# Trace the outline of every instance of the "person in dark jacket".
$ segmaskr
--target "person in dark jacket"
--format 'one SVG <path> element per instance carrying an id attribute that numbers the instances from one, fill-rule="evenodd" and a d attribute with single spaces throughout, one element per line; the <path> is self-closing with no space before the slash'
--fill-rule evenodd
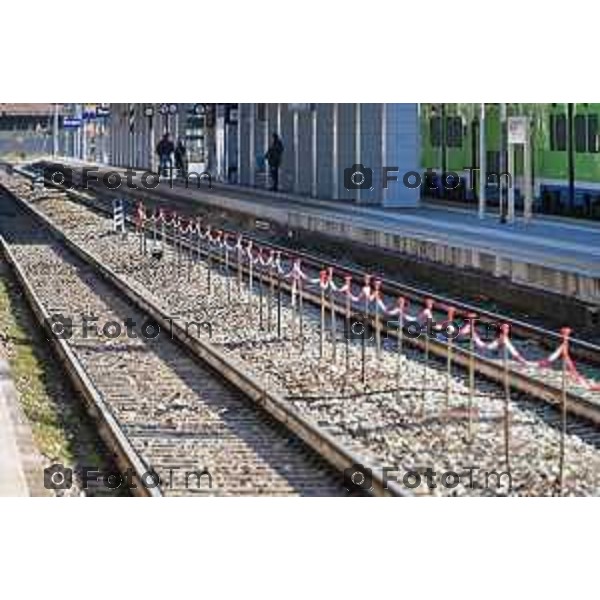
<path id="1" fill-rule="evenodd" d="M 279 169 L 281 165 L 284 148 L 283 144 L 277 133 L 273 133 L 272 138 L 272 142 L 265 156 L 266 159 L 269 166 L 272 184 L 271 191 L 278 191 L 279 175 Z"/>
<path id="2" fill-rule="evenodd" d="M 177 143 L 174 153 L 175 163 L 175 168 L 178 169 L 182 177 L 185 178 L 187 170 L 187 152 L 186 148 L 181 138 Z"/>
<path id="3" fill-rule="evenodd" d="M 165 133 L 163 137 L 157 145 L 156 149 L 159 159 L 159 174 L 164 175 L 166 174 L 168 168 L 172 168 L 172 161 L 171 157 L 175 149 L 170 137 L 169 133 Z"/>

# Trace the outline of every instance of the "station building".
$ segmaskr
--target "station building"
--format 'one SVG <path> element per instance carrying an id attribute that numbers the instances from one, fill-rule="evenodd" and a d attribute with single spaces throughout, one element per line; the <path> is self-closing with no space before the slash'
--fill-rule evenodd
<path id="1" fill-rule="evenodd" d="M 273 133 L 278 133 L 285 147 L 280 175 L 280 192 L 324 199 L 339 199 L 358 204 L 391 207 L 416 207 L 419 201 L 419 190 L 405 185 L 402 178 L 405 173 L 419 171 L 420 149 L 418 104 L 405 103 L 324 103 L 318 104 L 245 103 L 209 105 L 179 104 L 175 105 L 115 104 L 111 106 L 109 160 L 112 165 L 139 168 L 156 168 L 155 146 L 165 131 L 171 133 L 173 140 L 183 139 L 188 149 L 190 169 L 208 169 L 216 181 L 226 181 L 252 187 L 269 187 L 268 172 L 264 159 Z M 385 185 L 384 167 L 390 167 L 389 178 L 398 177 Z"/>

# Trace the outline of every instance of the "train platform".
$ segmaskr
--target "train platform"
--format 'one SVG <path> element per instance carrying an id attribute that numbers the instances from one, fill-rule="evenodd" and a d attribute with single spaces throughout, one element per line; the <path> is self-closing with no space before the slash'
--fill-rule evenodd
<path id="1" fill-rule="evenodd" d="M 536 215 L 528 225 L 519 216 L 514 224 L 500 224 L 497 214 L 492 213 L 481 221 L 473 211 L 427 203 L 418 208 L 394 209 L 352 204 L 347 201 L 324 200 L 215 182 L 210 190 L 203 182 L 198 190 L 194 179 L 186 189 L 185 183 L 163 183 L 153 192 L 179 200 L 187 200 L 247 215 L 295 230 L 302 230 L 363 245 L 425 261 L 471 272 L 560 295 L 592 305 L 600 305 L 600 224 Z M 100 177 L 110 171 L 125 172 L 123 168 L 81 162 L 69 159 L 68 164 L 76 170 L 84 166 L 98 168 Z M 140 177 L 143 171 L 139 170 L 131 182 L 141 188 Z M 123 191 L 131 195 L 123 178 Z"/>
<path id="2" fill-rule="evenodd" d="M 0 497 L 13 496 L 43 496 L 48 495 L 43 486 L 43 467 L 41 459 L 35 448 L 29 426 L 18 404 L 17 393 L 10 376 L 8 362 L 0 357 Z"/>

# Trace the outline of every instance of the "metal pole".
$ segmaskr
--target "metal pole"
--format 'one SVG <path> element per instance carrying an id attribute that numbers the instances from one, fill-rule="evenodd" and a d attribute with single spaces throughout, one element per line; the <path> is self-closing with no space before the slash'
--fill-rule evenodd
<path id="1" fill-rule="evenodd" d="M 442 172 L 440 177 L 442 198 L 446 198 L 446 184 L 445 175 L 447 171 L 447 137 L 446 114 L 446 104 L 442 103 L 440 107 L 441 123 L 441 170 Z"/>
<path id="2" fill-rule="evenodd" d="M 502 325 L 503 353 L 504 377 L 505 398 L 504 407 L 504 447 L 506 468 L 510 473 L 510 383 L 508 357 L 508 347 L 506 342 L 509 334 L 509 327 L 506 323 Z"/>
<path id="3" fill-rule="evenodd" d="M 485 103 L 480 103 L 480 110 L 479 133 L 479 163 L 480 167 L 479 186 L 479 192 L 478 215 L 481 220 L 485 217 L 486 205 L 487 164 L 486 147 L 485 118 Z"/>
<path id="4" fill-rule="evenodd" d="M 380 289 L 381 283 L 378 279 L 374 284 L 375 290 L 375 324 L 376 352 L 376 356 L 378 360 L 381 358 L 382 343 L 381 338 L 381 319 L 379 305 L 379 301 L 381 298 L 381 294 Z"/>
<path id="5" fill-rule="evenodd" d="M 57 102 L 54 105 L 53 131 L 53 156 L 55 157 L 58 155 L 59 151 L 59 106 Z"/>
<path id="6" fill-rule="evenodd" d="M 567 422 L 566 417 L 566 388 L 567 365 L 565 357 L 563 355 L 562 362 L 562 374 L 561 397 L 561 431 L 560 444 L 559 467 L 559 493 L 562 497 L 564 486 L 564 469 L 566 426 Z"/>
<path id="7" fill-rule="evenodd" d="M 559 492 L 562 497 L 564 487 L 565 446 L 567 430 L 567 411 L 566 407 L 567 399 L 567 362 L 569 354 L 568 345 L 568 341 L 571 330 L 568 328 L 562 328 L 561 333 L 563 338 L 562 359 L 562 375 L 561 398 L 561 432 L 560 445 L 559 468 Z"/>
<path id="8" fill-rule="evenodd" d="M 333 269 L 329 266 L 328 272 L 328 276 L 330 284 L 329 298 L 330 302 L 331 318 L 331 338 L 333 346 L 333 360 L 336 361 L 337 359 L 337 342 L 336 319 L 335 294 L 333 287 L 334 284 L 333 279 Z"/>
<path id="9" fill-rule="evenodd" d="M 400 299 L 399 305 L 400 311 L 398 322 L 397 356 L 396 367 L 396 399 L 399 403 L 400 399 L 401 379 L 401 359 L 403 346 L 404 308 L 404 299 Z"/>
<path id="10" fill-rule="evenodd" d="M 468 415 L 467 438 L 468 442 L 470 442 L 472 438 L 472 411 L 475 389 L 475 353 L 474 340 L 475 316 L 472 312 L 468 317 L 470 324 L 470 328 L 469 332 L 470 336 L 469 343 L 469 384 L 468 407 Z"/>
<path id="11" fill-rule="evenodd" d="M 509 142 L 508 141 L 507 146 L 508 161 L 507 170 L 509 175 L 507 195 L 508 203 L 508 213 L 507 215 L 509 223 L 514 223 L 515 217 L 515 176 L 514 159 L 515 145 Z"/>
<path id="12" fill-rule="evenodd" d="M 151 172 L 154 172 L 154 157 L 155 139 L 154 116 L 148 118 L 148 133 L 149 131 L 148 139 L 149 143 L 148 154 L 148 167 Z"/>
<path id="13" fill-rule="evenodd" d="M 281 274 L 278 268 L 277 271 L 277 335 L 278 339 L 281 339 L 281 314 L 282 301 L 281 278 Z"/>
<path id="14" fill-rule="evenodd" d="M 345 317 L 346 321 L 345 328 L 345 353 L 346 377 L 349 371 L 350 355 L 350 334 L 351 312 L 351 300 L 350 296 L 351 288 L 351 279 L 348 275 L 345 279 L 346 287 L 347 285 L 346 304 L 346 312 Z"/>
<path id="15" fill-rule="evenodd" d="M 302 277 L 298 277 L 298 299 L 299 321 L 299 331 L 301 346 L 301 353 L 304 353 L 304 349 L 305 341 L 304 336 L 304 332 L 303 301 L 303 290 Z"/>
<path id="16" fill-rule="evenodd" d="M 333 193 L 332 195 L 334 199 L 339 199 L 339 170 L 338 157 L 339 159 L 338 150 L 338 137 L 339 105 L 335 102 L 332 108 L 333 112 L 332 119 L 332 171 Z"/>
<path id="17" fill-rule="evenodd" d="M 262 252 L 260 250 L 258 254 L 257 270 L 259 290 L 259 328 L 262 332 L 264 329 L 264 319 L 263 315 L 264 305 L 264 297 L 263 278 L 264 272 L 263 267 L 261 261 L 262 256 Z"/>
<path id="18" fill-rule="evenodd" d="M 229 305 L 231 302 L 231 276 L 229 264 L 229 248 L 226 243 L 226 239 L 224 237 L 225 247 L 225 271 L 226 275 L 227 295 L 227 301 Z"/>
<path id="19" fill-rule="evenodd" d="M 86 120 L 84 117 L 84 113 L 85 111 L 82 107 L 81 118 L 81 159 L 85 162 L 87 159 L 87 133 Z"/>
<path id="20" fill-rule="evenodd" d="M 506 222 L 506 212 L 504 187 L 502 183 L 502 175 L 506 170 L 507 133 L 506 126 L 507 113 L 506 108 L 506 103 L 500 103 L 501 140 L 500 157 L 499 164 L 500 162 L 499 177 L 499 216 L 501 224 Z"/>
<path id="21" fill-rule="evenodd" d="M 361 377 L 363 385 L 367 384 L 366 383 L 366 335 L 367 331 L 366 328 L 368 319 L 369 311 L 369 296 L 365 296 L 364 313 L 364 318 L 362 339 L 361 350 L 361 366 L 362 370 Z"/>
<path id="22" fill-rule="evenodd" d="M 272 312 L 273 308 L 274 286 L 274 279 L 273 275 L 274 263 L 274 254 L 271 250 L 271 261 L 269 265 L 269 283 L 268 287 L 269 291 L 268 296 L 268 303 L 267 324 L 267 328 L 270 333 L 272 329 Z"/>
<path id="23" fill-rule="evenodd" d="M 299 114 L 296 109 L 293 113 L 293 141 L 294 163 L 294 171 L 293 190 L 295 194 L 299 194 L 299 118 Z"/>
<path id="24" fill-rule="evenodd" d="M 321 302 L 320 311 L 320 344 L 319 346 L 320 358 L 323 358 L 324 350 L 325 326 L 326 317 L 325 310 L 325 293 L 326 275 L 326 271 L 321 271 L 320 276 L 320 304 Z"/>
<path id="25" fill-rule="evenodd" d="M 526 223 L 530 222 L 532 215 L 532 184 L 531 161 L 531 149 L 530 126 L 530 121 L 528 116 L 526 135 L 524 147 L 524 218 Z"/>
<path id="26" fill-rule="evenodd" d="M 317 181 L 318 139 L 317 141 L 318 127 L 317 106 L 313 104 L 314 108 L 312 114 L 312 122 L 311 167 L 311 195 L 316 198 L 318 194 Z"/>
<path id="27" fill-rule="evenodd" d="M 450 405 L 451 388 L 452 368 L 452 362 L 453 358 L 452 354 L 453 348 L 453 338 L 448 335 L 447 342 L 447 362 L 446 385 L 446 412 L 448 412 Z M 451 323 L 454 328 L 453 320 L 454 321 L 455 310 L 451 307 L 448 311 L 448 316 L 449 326 Z"/>
<path id="28" fill-rule="evenodd" d="M 575 158 L 575 152 L 573 132 L 574 124 L 574 103 L 567 103 L 567 156 L 568 178 L 569 200 L 569 211 L 574 210 L 575 194 L 575 181 L 576 177 Z"/>

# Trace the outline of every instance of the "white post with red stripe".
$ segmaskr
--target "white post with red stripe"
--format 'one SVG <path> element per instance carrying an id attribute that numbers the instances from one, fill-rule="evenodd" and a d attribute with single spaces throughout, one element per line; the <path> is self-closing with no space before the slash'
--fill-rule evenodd
<path id="1" fill-rule="evenodd" d="M 507 470 L 510 474 L 510 385 L 508 361 L 509 355 L 509 349 L 508 344 L 509 332 L 510 326 L 506 323 L 501 324 L 501 337 L 500 342 L 503 352 L 504 374 L 505 399 L 504 408 L 504 437 L 505 461 Z"/>
<path id="2" fill-rule="evenodd" d="M 564 486 L 565 447 L 565 442 L 567 430 L 567 372 L 569 360 L 569 342 L 571 331 L 568 327 L 561 328 L 562 344 L 562 350 L 561 354 L 562 364 L 561 406 L 561 432 L 559 462 L 559 493 L 562 497 Z"/>

